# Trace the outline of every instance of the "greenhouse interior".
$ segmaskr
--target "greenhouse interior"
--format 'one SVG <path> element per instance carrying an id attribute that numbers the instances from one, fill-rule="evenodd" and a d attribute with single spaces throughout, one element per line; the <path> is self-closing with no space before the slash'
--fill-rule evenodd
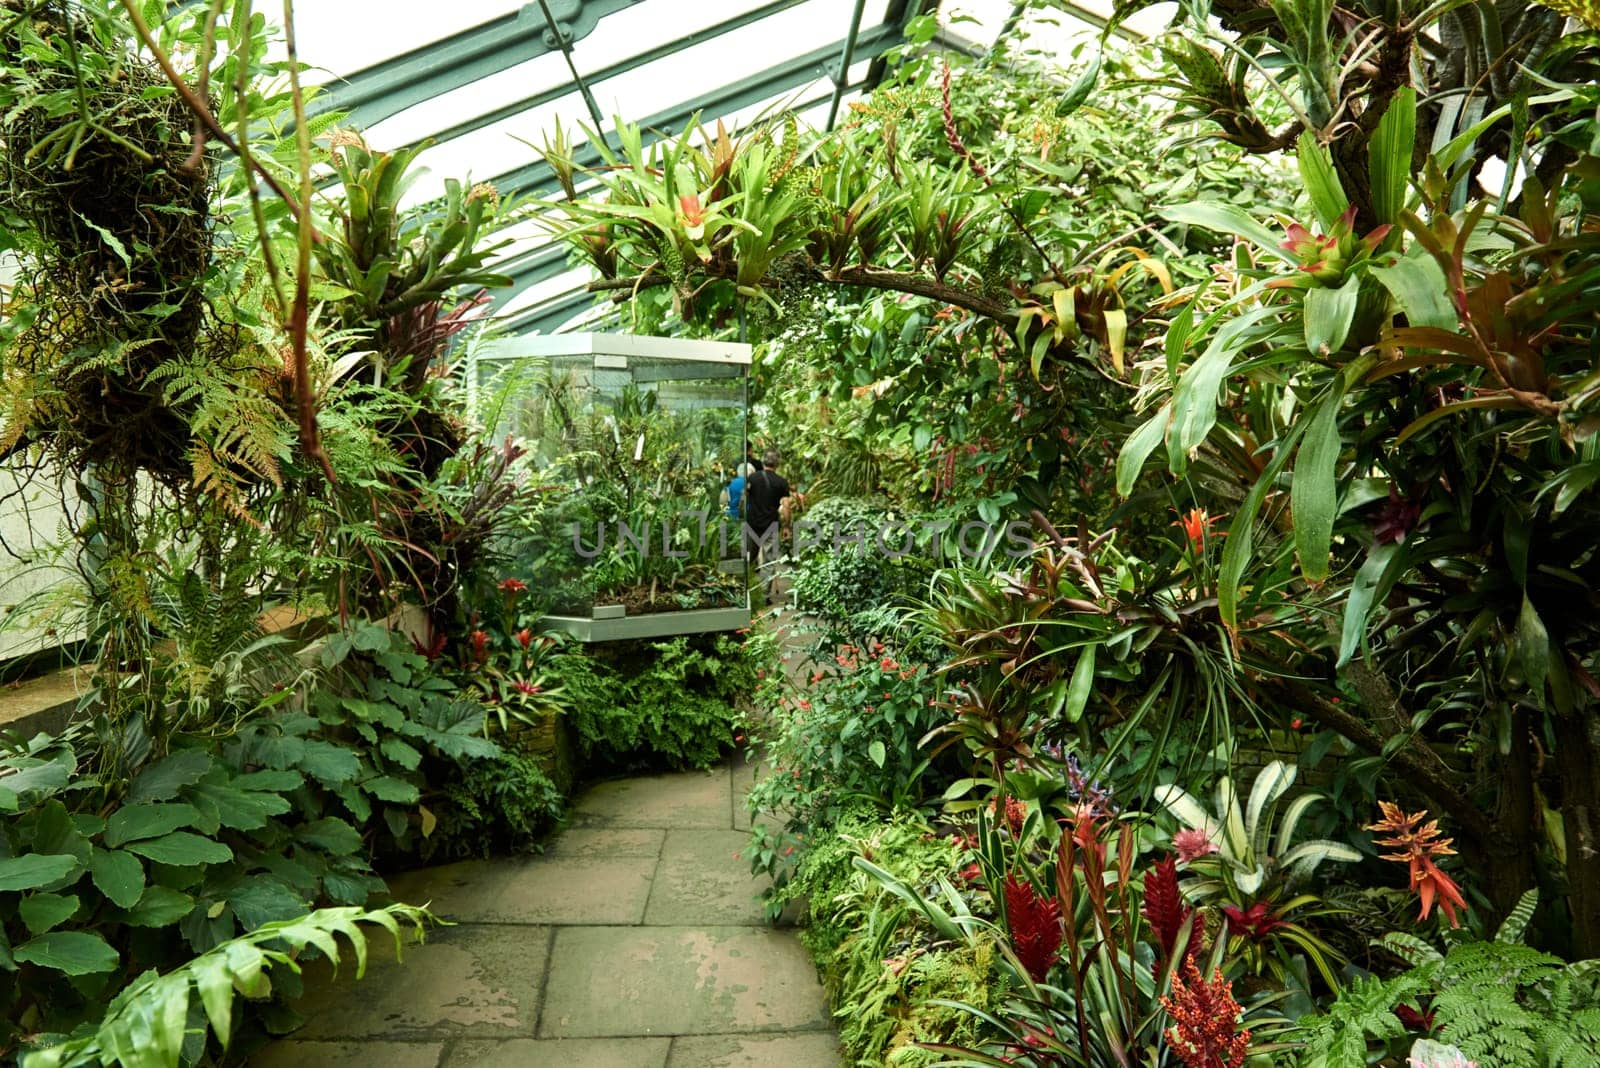
<path id="1" fill-rule="evenodd" d="M 1588 0 L 467 0 L 439 7 L 375 0 L 0 0 L 0 1061 L 25 1067 L 918 1068 L 1581 1068 L 1600 1065 L 1600 11 Z"/>

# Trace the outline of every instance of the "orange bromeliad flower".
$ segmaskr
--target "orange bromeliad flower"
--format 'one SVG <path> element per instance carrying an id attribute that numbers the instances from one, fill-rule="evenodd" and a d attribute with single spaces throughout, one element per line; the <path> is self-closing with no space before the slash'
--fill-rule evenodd
<path id="1" fill-rule="evenodd" d="M 1384 859 L 1408 864 L 1412 889 L 1418 894 L 1421 904 L 1420 921 L 1427 918 L 1436 899 L 1453 929 L 1459 926 L 1455 910 L 1468 908 L 1458 885 L 1434 863 L 1434 858 L 1454 854 L 1451 838 L 1441 838 L 1437 820 L 1421 823 L 1427 816 L 1426 809 L 1409 815 L 1398 805 L 1391 802 L 1379 802 L 1383 818 L 1365 829 L 1390 835 L 1392 837 L 1375 839 L 1375 844 L 1400 850 L 1396 853 L 1383 855 Z"/>
<path id="2" fill-rule="evenodd" d="M 1203 547 L 1207 536 L 1222 536 L 1211 531 L 1211 526 L 1220 521 L 1220 517 L 1211 517 L 1206 510 L 1197 507 L 1180 516 L 1173 524 L 1183 529 L 1194 549 L 1199 552 Z"/>

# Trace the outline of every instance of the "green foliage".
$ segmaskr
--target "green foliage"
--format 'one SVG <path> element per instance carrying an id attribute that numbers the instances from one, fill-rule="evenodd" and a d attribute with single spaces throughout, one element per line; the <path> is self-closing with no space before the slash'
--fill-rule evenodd
<path id="1" fill-rule="evenodd" d="M 840 1030 L 847 1065 L 931 1065 L 936 1056 L 915 1047 L 922 1042 L 976 1042 L 983 1031 L 982 1020 L 937 1001 L 961 1001 L 986 1009 L 997 1005 L 1002 991 L 993 948 L 982 943 L 949 944 L 929 927 L 919 912 L 853 863 L 856 857 L 873 858 L 910 886 L 922 886 L 936 879 L 953 877 L 962 855 L 950 837 L 938 835 L 915 813 L 898 812 L 885 819 L 877 809 L 849 812 L 811 843 L 803 863 L 783 894 L 784 899 L 809 903 L 801 937 L 818 962 Z"/>
<path id="2" fill-rule="evenodd" d="M 499 760 L 476 763 L 460 779 L 445 786 L 439 798 L 436 815 L 440 823 L 433 839 L 440 844 L 440 852 L 448 856 L 489 856 L 496 853 L 530 851 L 563 814 L 566 798 L 533 757 L 508 751 Z"/>
<path id="3" fill-rule="evenodd" d="M 859 644 L 882 636 L 893 617 L 894 603 L 926 582 L 927 565 L 922 557 L 904 553 L 891 532 L 884 538 L 890 542 L 887 550 L 879 542 L 881 532 L 905 521 L 876 500 L 832 496 L 811 505 L 796 526 L 796 540 L 807 539 L 812 547 L 799 553 L 793 567 L 785 574 L 797 609 L 818 619 L 829 632 Z"/>
<path id="4" fill-rule="evenodd" d="M 754 818 L 749 856 L 753 869 L 774 878 L 774 890 L 768 896 L 768 911 L 776 915 L 788 898 L 787 884 L 796 848 L 806 849 L 805 840 L 826 832 L 843 813 L 864 803 L 889 811 L 912 811 L 924 805 L 955 777 L 952 768 L 936 766 L 921 749 L 922 739 L 945 718 L 938 701 L 940 683 L 931 664 L 899 662 L 882 641 L 860 646 L 819 644 L 813 655 L 820 662 L 806 689 L 778 700 L 763 719 L 750 727 L 765 769 L 745 801 Z"/>
<path id="5" fill-rule="evenodd" d="M 1431 1018 L 1430 1031 L 1484 1068 L 1575 1068 L 1600 1064 L 1600 995 L 1593 961 L 1567 965 L 1558 958 L 1512 942 L 1467 940 L 1454 945 L 1442 958 L 1429 960 L 1389 980 L 1368 978 L 1349 985 L 1323 1015 L 1302 1020 L 1305 1047 L 1299 1062 L 1309 1068 L 1364 1068 L 1370 1061 L 1369 1051 L 1409 1044 L 1408 1032 L 1393 1010 L 1403 1004 Z"/>
<path id="6" fill-rule="evenodd" d="M 657 767 L 708 767 L 727 753 L 745 709 L 761 688 L 764 677 L 777 668 L 773 640 L 764 634 L 691 636 L 659 641 L 606 644 L 559 656 L 552 668 L 564 681 L 569 718 L 586 756 L 604 768 Z"/>
<path id="7" fill-rule="evenodd" d="M 367 956 L 367 936 L 361 925 L 381 926 L 392 934 L 398 953 L 403 939 L 402 928 L 412 928 L 418 941 L 429 913 L 404 904 L 371 911 L 355 907 L 321 909 L 297 918 L 268 923 L 247 934 L 220 944 L 164 975 L 149 970 L 136 978 L 112 999 L 101 1022 L 59 1042 L 44 1041 L 21 1058 L 22 1068 L 78 1068 L 104 1065 L 119 1068 L 173 1068 L 194 1061 L 210 1030 L 224 1049 L 228 1047 L 239 1015 L 234 992 L 254 1000 L 272 995 L 272 972 L 279 968 L 299 973 L 298 955 L 312 949 L 337 966 L 341 958 L 339 935 L 349 941 L 357 979 L 364 975 Z"/>

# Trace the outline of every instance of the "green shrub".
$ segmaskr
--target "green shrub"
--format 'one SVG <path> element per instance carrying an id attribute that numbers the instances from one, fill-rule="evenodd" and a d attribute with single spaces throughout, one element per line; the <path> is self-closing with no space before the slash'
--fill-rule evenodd
<path id="1" fill-rule="evenodd" d="M 686 636 L 660 641 L 607 643 L 557 657 L 553 673 L 562 679 L 570 718 L 587 762 L 605 769 L 708 767 L 730 749 L 743 712 L 777 662 L 771 637 L 759 634 Z"/>
<path id="2" fill-rule="evenodd" d="M 858 855 L 891 870 L 906 885 L 922 887 L 941 877 L 957 883 L 961 851 L 953 839 L 935 834 L 918 813 L 896 812 L 886 823 L 875 808 L 846 813 L 835 828 L 813 843 L 785 896 L 808 902 L 808 923 L 800 937 L 816 959 L 838 1021 L 847 1064 L 863 1066 L 917 1066 L 938 1063 L 943 1056 L 917 1049 L 916 1042 L 972 1044 L 980 1040 L 978 1017 L 934 1002 L 947 999 L 987 1009 L 998 1003 L 1001 990 L 993 948 L 987 941 L 959 945 L 939 940 L 913 908 L 853 864 Z"/>
<path id="3" fill-rule="evenodd" d="M 770 875 L 781 889 L 796 850 L 804 847 L 804 838 L 831 827 L 843 811 L 866 802 L 885 810 L 918 807 L 953 779 L 952 770 L 932 762 L 918 744 L 946 715 L 937 702 L 941 686 L 934 667 L 924 663 L 900 663 L 881 642 L 864 646 L 838 645 L 814 674 L 803 696 L 782 698 L 752 730 L 770 773 L 759 779 L 747 800 L 752 813 L 774 813 L 784 821 L 781 829 L 757 819 L 750 854 L 755 869 Z"/>
<path id="4" fill-rule="evenodd" d="M 859 498 L 840 497 L 824 499 L 804 514 L 803 522 L 814 526 L 814 547 L 799 554 L 788 577 L 797 608 L 819 619 L 827 630 L 848 640 L 858 641 L 884 636 L 893 625 L 894 617 L 885 611 L 904 595 L 917 589 L 931 572 L 931 565 L 922 557 L 910 554 L 893 558 L 875 541 L 884 524 L 901 520 L 881 501 Z M 891 544 L 890 551 L 899 551 L 899 544 Z"/>
<path id="5" fill-rule="evenodd" d="M 439 848 L 425 852 L 425 857 L 440 853 L 450 856 L 488 856 L 497 852 L 528 852 L 563 814 L 566 797 L 545 773 L 535 757 L 507 751 L 497 760 L 478 763 L 442 790 L 443 802 L 437 814 Z"/>

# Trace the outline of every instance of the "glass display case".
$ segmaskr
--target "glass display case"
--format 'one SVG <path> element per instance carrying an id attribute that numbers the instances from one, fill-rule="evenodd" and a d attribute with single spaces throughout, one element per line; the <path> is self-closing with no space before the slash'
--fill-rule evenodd
<path id="1" fill-rule="evenodd" d="M 750 345 L 601 333 L 575 333 L 503 339 L 487 343 L 475 357 L 474 379 L 481 409 L 527 448 L 536 490 L 531 514 L 517 517 L 518 539 L 512 551 L 530 576 L 531 591 L 549 607 L 545 625 L 587 642 L 740 629 L 750 623 L 748 572 L 741 546 L 740 469 L 745 460 Z"/>

